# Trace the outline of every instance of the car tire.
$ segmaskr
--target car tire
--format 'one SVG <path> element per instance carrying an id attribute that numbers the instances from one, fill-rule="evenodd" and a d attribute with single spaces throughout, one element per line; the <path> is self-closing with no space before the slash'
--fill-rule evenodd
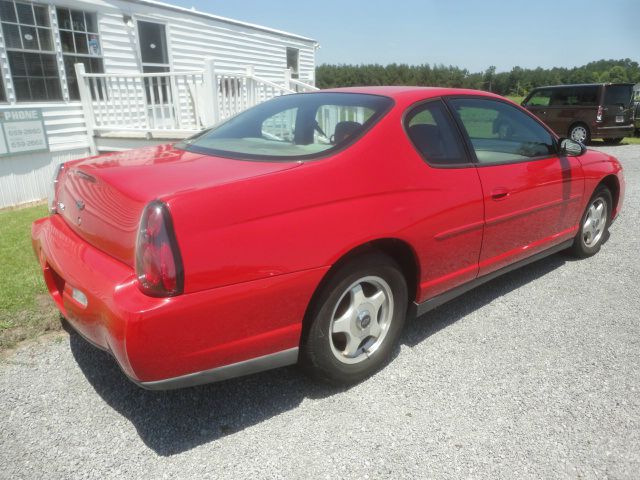
<path id="1" fill-rule="evenodd" d="M 407 283 L 399 266 L 392 258 L 380 253 L 366 253 L 353 258 L 340 266 L 328 276 L 312 302 L 305 320 L 300 352 L 300 364 L 306 372 L 317 379 L 333 385 L 350 385 L 360 382 L 380 369 L 389 362 L 406 320 L 408 303 Z"/>
<path id="2" fill-rule="evenodd" d="M 581 143 L 587 145 L 591 140 L 591 133 L 588 126 L 583 123 L 576 123 L 569 128 L 568 137 L 573 140 Z"/>
<path id="3" fill-rule="evenodd" d="M 620 143 L 623 139 L 623 137 L 617 137 L 615 138 L 604 138 L 603 141 L 605 144 L 610 145 L 616 145 Z"/>
<path id="4" fill-rule="evenodd" d="M 613 203 L 611 192 L 604 186 L 600 186 L 595 191 L 588 203 L 580 222 L 579 230 L 569 251 L 569 253 L 578 258 L 586 258 L 595 255 L 600 249 L 608 234 L 608 230 L 611 223 L 611 215 Z"/>

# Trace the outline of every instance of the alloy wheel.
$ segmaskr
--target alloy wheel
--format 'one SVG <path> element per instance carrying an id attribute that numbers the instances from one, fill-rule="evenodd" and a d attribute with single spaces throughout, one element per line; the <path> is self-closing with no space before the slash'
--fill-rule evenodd
<path id="1" fill-rule="evenodd" d="M 587 212 L 582 228 L 582 240 L 585 246 L 591 248 L 600 241 L 604 232 L 607 222 L 607 217 L 608 213 L 607 208 L 607 203 L 602 197 L 598 197 L 589 205 Z"/>
<path id="2" fill-rule="evenodd" d="M 331 318 L 329 342 L 334 355 L 341 363 L 352 364 L 359 363 L 366 360 L 382 345 L 388 332 L 393 317 L 394 303 L 391 287 L 385 280 L 377 276 L 368 276 L 360 279 L 351 284 L 342 294 L 335 307 Z"/>

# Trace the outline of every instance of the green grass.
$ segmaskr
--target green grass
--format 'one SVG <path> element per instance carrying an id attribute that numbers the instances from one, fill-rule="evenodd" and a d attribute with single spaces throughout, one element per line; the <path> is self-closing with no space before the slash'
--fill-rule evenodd
<path id="1" fill-rule="evenodd" d="M 507 96 L 505 97 L 517 104 L 520 105 L 522 101 L 523 101 L 525 97 L 521 96 Z"/>
<path id="2" fill-rule="evenodd" d="M 47 298 L 46 289 L 40 268 L 32 249 L 30 231 L 33 220 L 47 215 L 47 208 L 44 204 L 20 209 L 0 211 L 0 284 L 0 349 L 8 347 L 21 340 L 32 337 L 56 327 L 58 317 L 52 304 Z"/>

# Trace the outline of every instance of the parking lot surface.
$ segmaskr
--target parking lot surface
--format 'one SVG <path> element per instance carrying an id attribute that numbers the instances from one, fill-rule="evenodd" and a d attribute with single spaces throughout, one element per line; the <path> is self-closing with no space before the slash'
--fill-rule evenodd
<path id="1" fill-rule="evenodd" d="M 640 145 L 602 148 L 622 159 L 628 189 L 622 215 L 611 228 L 611 237 L 597 256 L 579 262 L 557 254 L 495 280 L 409 324 L 392 364 L 370 379 L 348 390 L 316 386 L 293 367 L 206 386 L 171 392 L 145 392 L 127 381 L 108 355 L 93 348 L 75 334 L 64 334 L 22 347 L 0 363 L 0 478 L 367 478 L 640 478 Z"/>

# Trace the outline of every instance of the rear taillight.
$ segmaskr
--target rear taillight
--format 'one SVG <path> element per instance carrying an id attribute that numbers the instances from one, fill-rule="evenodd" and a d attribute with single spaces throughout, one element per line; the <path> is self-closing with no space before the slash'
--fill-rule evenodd
<path id="1" fill-rule="evenodd" d="M 136 272 L 141 290 L 145 294 L 156 297 L 166 297 L 178 295 L 183 292 L 184 276 L 181 259 L 169 211 L 165 203 L 159 201 L 155 201 L 146 206 L 141 218 L 136 247 Z"/>
<path id="2" fill-rule="evenodd" d="M 604 110 L 603 105 L 599 106 L 597 111 L 596 120 L 598 122 L 602 122 L 603 118 L 603 114 Z"/>
<path id="3" fill-rule="evenodd" d="M 63 163 L 56 165 L 55 169 L 53 179 L 50 185 L 48 195 L 48 204 L 50 213 L 53 214 L 57 213 L 58 207 L 58 190 L 61 177 L 65 167 Z"/>

